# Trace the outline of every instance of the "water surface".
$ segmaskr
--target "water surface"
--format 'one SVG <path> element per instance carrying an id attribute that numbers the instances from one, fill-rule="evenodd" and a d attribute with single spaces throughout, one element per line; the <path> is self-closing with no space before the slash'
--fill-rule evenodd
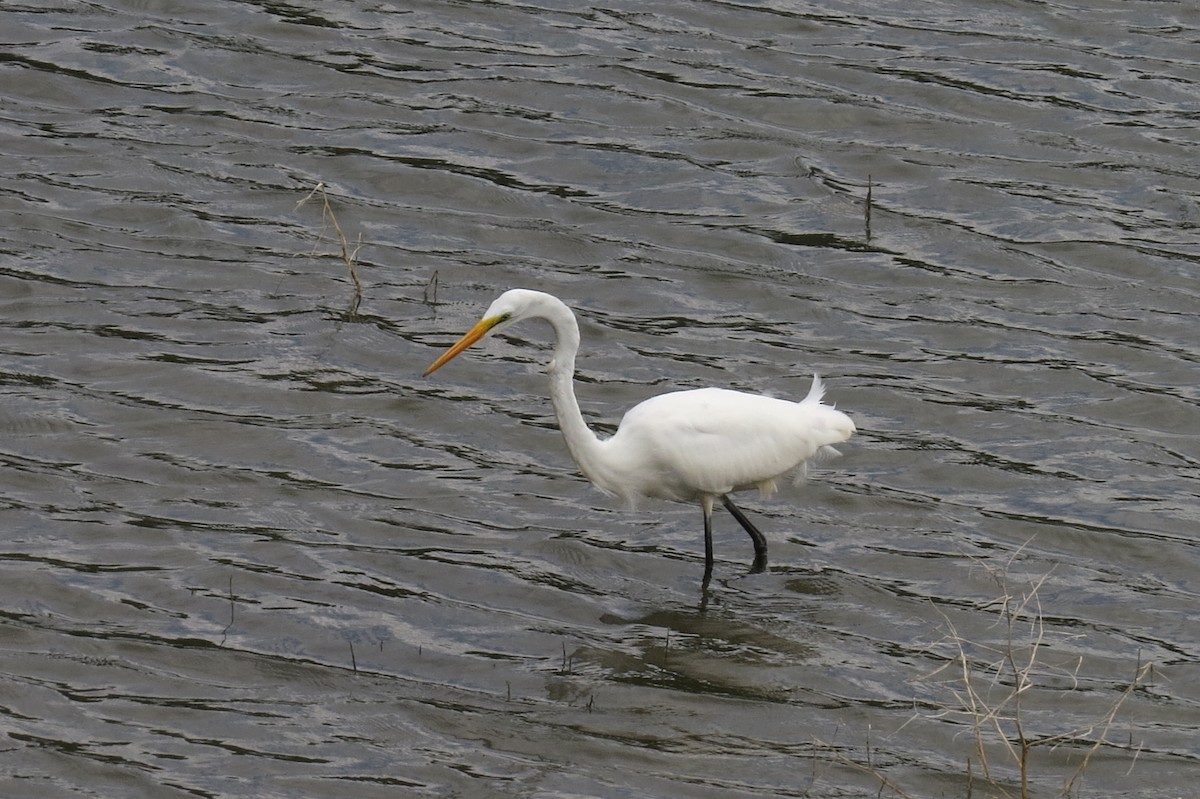
<path id="1" fill-rule="evenodd" d="M 0 256 L 0 519 L 0 776 L 5 794 L 47 796 L 847 796 L 1015 794 L 1020 771 L 986 722 L 982 763 L 973 732 L 986 704 L 1011 737 L 1015 712 L 1034 741 L 1028 775 L 1039 794 L 1183 796 L 1196 781 L 1200 716 L 1198 313 L 1200 16 L 1186 3 L 1012 4 L 981 1 L 889 9 L 872 4 L 643 3 L 589 8 L 549 3 L 9 3 L 0 48 Z M 608 432 L 632 404 L 670 388 L 721 385 L 799 398 L 816 370 L 861 431 L 799 489 L 744 503 L 771 539 L 770 570 L 749 576 L 750 543 L 729 517 L 718 515 L 714 590 L 701 610 L 702 541 L 699 509 L 653 502 L 630 514 L 588 487 L 565 454 L 545 392 L 546 330 L 523 326 L 424 380 L 419 373 L 506 287 L 551 290 L 578 309 L 584 340 L 578 390 L 588 420 Z M 362 296 L 356 297 L 318 186 L 355 252 Z M 1019 708 L 1008 702 L 1016 663 L 1029 678 Z"/>

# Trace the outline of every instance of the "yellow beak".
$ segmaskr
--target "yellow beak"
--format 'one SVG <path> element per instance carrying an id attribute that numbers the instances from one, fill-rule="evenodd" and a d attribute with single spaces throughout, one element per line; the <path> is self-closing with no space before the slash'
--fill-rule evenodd
<path id="1" fill-rule="evenodd" d="M 428 376 L 480 339 L 505 318 L 504 315 L 483 319 L 478 323 L 425 370 L 422 376 Z"/>

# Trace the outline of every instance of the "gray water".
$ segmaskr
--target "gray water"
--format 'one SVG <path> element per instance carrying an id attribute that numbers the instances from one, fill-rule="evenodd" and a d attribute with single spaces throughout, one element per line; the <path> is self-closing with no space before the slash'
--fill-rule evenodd
<path id="1" fill-rule="evenodd" d="M 1200 387 L 1200 132 L 1200 12 L 1189 2 L 627 3 L 99 2 L 0 6 L 0 389 L 0 795 L 49 797 L 695 797 L 1020 795 L 1016 719 L 1029 742 L 1027 777 L 1034 795 L 1190 797 L 1200 773 Z M 800 398 L 817 371 L 860 432 L 798 488 L 742 502 L 771 539 L 770 569 L 750 576 L 751 543 L 728 515 L 717 515 L 715 579 L 705 599 L 699 509 L 654 501 L 629 513 L 587 486 L 564 451 L 544 389 L 547 330 L 521 326 L 425 379 L 419 373 L 508 286 L 550 290 L 578 309 L 583 337 L 578 390 L 586 417 L 606 433 L 634 403 L 670 388 L 719 385 Z M 356 255 L 358 300 L 322 196 Z"/>

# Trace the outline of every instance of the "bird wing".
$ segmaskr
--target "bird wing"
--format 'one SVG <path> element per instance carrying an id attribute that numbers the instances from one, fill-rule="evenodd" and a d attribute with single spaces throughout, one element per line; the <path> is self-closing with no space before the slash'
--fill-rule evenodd
<path id="1" fill-rule="evenodd" d="M 775 479 L 794 470 L 823 447 L 847 437 L 828 431 L 824 411 L 845 418 L 842 414 L 820 404 L 820 386 L 816 384 L 807 399 L 801 403 L 722 389 L 702 389 L 665 394 L 648 400 L 628 411 L 611 443 L 627 455 L 626 462 L 641 485 L 640 494 L 690 502 L 703 494 L 718 495 L 742 488 L 757 487 L 769 494 Z"/>

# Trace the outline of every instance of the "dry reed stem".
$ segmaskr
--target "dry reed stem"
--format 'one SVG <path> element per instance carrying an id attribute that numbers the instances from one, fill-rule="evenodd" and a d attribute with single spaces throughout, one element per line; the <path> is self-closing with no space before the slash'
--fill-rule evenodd
<path id="1" fill-rule="evenodd" d="M 439 275 L 438 270 L 434 270 L 431 275 L 424 289 L 424 303 L 435 307 L 438 303 L 438 293 Z"/>
<path id="2" fill-rule="evenodd" d="M 346 266 L 354 286 L 354 298 L 351 311 L 352 315 L 357 308 L 362 296 L 362 285 L 357 270 L 357 256 L 362 245 L 361 232 L 353 248 L 352 248 L 332 208 L 324 182 L 320 182 L 303 198 L 294 207 L 298 209 L 306 204 L 316 196 L 320 196 L 322 204 L 322 220 L 326 226 L 319 235 L 310 256 L 340 257 Z M 329 227 L 333 227 L 341 252 L 318 252 L 317 248 L 323 240 Z"/>
<path id="3" fill-rule="evenodd" d="M 1044 575 L 1019 596 L 1010 591 L 1008 574 L 1012 558 L 1001 569 L 984 565 L 1000 590 L 1000 596 L 990 605 L 999 606 L 1005 633 L 1001 648 L 974 643 L 961 634 L 947 615 L 937 608 L 947 632 L 931 649 L 948 642 L 954 650 L 942 665 L 918 679 L 924 681 L 955 668 L 961 688 L 950 688 L 957 706 L 934 713 L 933 718 L 963 716 L 970 722 L 975 758 L 984 780 L 1006 797 L 1014 796 L 996 782 L 986 747 L 992 732 L 1018 770 L 1020 799 L 1030 798 L 1031 756 L 1034 748 L 1084 739 L 1092 741 L 1082 761 L 1065 783 L 1061 795 L 1067 797 L 1083 775 L 1093 755 L 1103 746 L 1134 750 L 1135 758 L 1141 747 L 1125 746 L 1108 740 L 1108 735 L 1125 700 L 1153 671 L 1153 664 L 1139 664 L 1133 677 L 1102 719 L 1092 724 L 1059 733 L 1037 736 L 1029 733 L 1024 703 L 1038 673 L 1056 672 L 1070 677 L 1075 688 L 1083 658 L 1076 659 L 1072 669 L 1058 668 L 1046 664 L 1039 658 L 1046 644 L 1046 631 L 1039 593 L 1050 573 Z M 1007 693 L 996 700 L 994 690 L 1007 681 L 1012 684 Z M 991 678 L 981 685 L 980 674 L 991 673 Z M 979 653 L 990 659 L 980 662 Z"/>
<path id="4" fill-rule="evenodd" d="M 834 745 L 815 738 L 813 742 L 815 747 L 830 754 L 837 761 L 855 770 L 869 775 L 880 782 L 880 795 L 885 787 L 903 799 L 913 799 L 901 787 L 871 764 L 863 764 L 847 756 Z"/>

